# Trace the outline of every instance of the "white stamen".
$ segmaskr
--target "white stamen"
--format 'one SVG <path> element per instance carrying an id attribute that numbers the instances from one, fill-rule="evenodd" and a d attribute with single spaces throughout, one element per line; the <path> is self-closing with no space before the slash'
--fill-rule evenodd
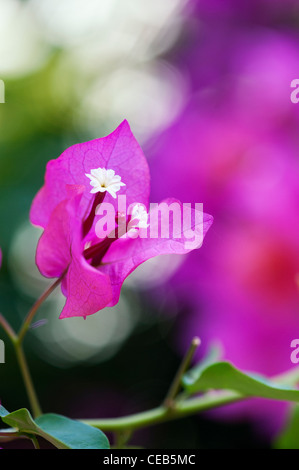
<path id="1" fill-rule="evenodd" d="M 148 216 L 149 216 L 145 208 L 142 204 L 138 203 L 132 208 L 131 213 L 131 219 L 128 225 L 129 230 L 130 229 L 135 228 L 146 228 L 149 226 L 148 221 Z"/>
<path id="2" fill-rule="evenodd" d="M 120 190 L 121 186 L 125 186 L 125 183 L 121 182 L 121 178 L 119 175 L 115 175 L 115 171 L 110 169 L 99 168 L 97 169 L 92 169 L 89 174 L 85 175 L 91 180 L 90 184 L 92 187 L 91 193 L 93 194 L 99 192 L 103 192 L 107 191 L 113 198 L 116 198 L 116 193 Z"/>

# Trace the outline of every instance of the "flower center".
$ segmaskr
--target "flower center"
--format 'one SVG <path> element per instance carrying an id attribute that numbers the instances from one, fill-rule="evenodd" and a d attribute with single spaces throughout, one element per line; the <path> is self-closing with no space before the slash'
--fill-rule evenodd
<path id="1" fill-rule="evenodd" d="M 87 216 L 83 223 L 83 238 L 87 235 L 91 228 L 95 217 L 95 211 L 97 206 L 103 202 L 105 195 L 106 190 L 113 198 L 116 198 L 116 193 L 120 190 L 121 186 L 125 186 L 125 183 L 121 182 L 121 177 L 118 175 L 116 175 L 114 170 L 102 168 L 92 169 L 89 174 L 87 173 L 85 174 L 90 180 L 90 184 L 92 188 L 90 192 L 92 194 L 96 194 L 91 207 Z"/>
<path id="2" fill-rule="evenodd" d="M 93 194 L 95 193 L 107 191 L 113 198 L 116 198 L 116 194 L 125 183 L 121 182 L 121 177 L 118 175 L 116 175 L 114 170 L 102 168 L 92 169 L 89 175 L 87 172 L 86 175 L 90 180 L 90 184 L 92 188 L 90 192 Z"/>
<path id="3" fill-rule="evenodd" d="M 138 203 L 133 208 L 127 220 L 125 220 L 124 214 L 117 213 L 116 222 L 117 225 L 114 231 L 107 237 L 100 242 L 92 246 L 86 246 L 83 254 L 86 260 L 91 260 L 91 265 L 95 267 L 100 265 L 104 256 L 113 242 L 122 237 L 127 233 L 130 238 L 135 238 L 138 234 L 138 229 L 148 227 L 148 214 L 143 205 Z"/>

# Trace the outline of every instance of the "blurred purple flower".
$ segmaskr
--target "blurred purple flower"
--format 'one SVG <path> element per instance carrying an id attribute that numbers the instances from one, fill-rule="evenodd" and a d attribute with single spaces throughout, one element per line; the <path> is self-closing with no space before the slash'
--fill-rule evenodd
<path id="1" fill-rule="evenodd" d="M 152 175 L 154 183 L 152 193 L 155 198 L 167 197 L 169 193 L 183 200 L 203 200 L 207 211 L 213 213 L 215 220 L 209 237 L 200 253 L 194 254 L 177 274 L 174 280 L 177 292 L 189 312 L 182 316 L 179 341 L 181 349 L 185 350 L 192 336 L 199 335 L 207 347 L 215 339 L 223 344 L 225 357 L 239 367 L 268 375 L 277 374 L 291 367 L 290 356 L 290 342 L 297 334 L 299 323 L 299 296 L 295 280 L 299 267 L 298 209 L 299 193 L 299 143 L 298 139 L 299 107 L 290 102 L 290 83 L 297 75 L 299 59 L 299 39 L 291 35 L 262 30 L 241 32 L 238 27 L 230 33 L 231 42 L 214 29 L 209 33 L 215 38 L 205 37 L 204 29 L 202 43 L 196 44 L 189 64 L 184 60 L 191 73 L 197 67 L 193 83 L 194 92 L 186 109 L 174 125 L 152 144 Z M 276 403 L 274 415 L 272 403 L 252 406 L 239 405 L 233 408 L 250 416 L 262 414 L 264 420 L 266 414 L 274 430 L 284 417 L 280 412 L 285 406 Z M 220 49 L 223 39 L 226 67 L 220 70 L 217 60 L 207 63 L 195 58 L 208 57 L 210 44 L 214 52 L 215 41 Z M 208 84 L 203 79 L 207 68 L 211 74 L 215 65 L 214 83 Z M 167 189 L 162 184 L 162 176 L 167 170 L 169 175 Z M 180 186 L 173 184 L 178 174 L 180 179 Z M 227 56 L 225 47 L 229 48 Z"/>

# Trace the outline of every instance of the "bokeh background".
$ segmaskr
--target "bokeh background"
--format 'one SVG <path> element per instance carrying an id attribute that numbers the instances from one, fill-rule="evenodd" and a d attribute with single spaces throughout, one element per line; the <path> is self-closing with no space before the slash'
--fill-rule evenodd
<path id="1" fill-rule="evenodd" d="M 0 0 L 0 77 L 5 83 L 5 104 L 0 104 L 0 245 L 4 254 L 0 276 L 0 310 L 17 329 L 30 306 L 49 283 L 39 275 L 34 263 L 35 248 L 40 232 L 29 225 L 28 214 L 33 197 L 42 184 L 46 161 L 58 156 L 68 146 L 108 134 L 126 117 L 148 158 L 152 176 L 152 201 L 157 202 L 167 196 L 179 197 L 183 202 L 203 202 L 205 211 L 213 215 L 215 220 L 202 248 L 185 257 L 162 257 L 141 267 L 127 280 L 118 307 L 104 310 L 84 321 L 80 319 L 58 320 L 64 297 L 57 291 L 39 312 L 36 324 L 25 341 L 32 371 L 44 410 L 64 414 L 74 418 L 113 417 L 144 410 L 157 405 L 163 399 L 184 352 L 195 334 L 202 338 L 199 359 L 215 341 L 221 345 L 224 357 L 243 369 L 273 376 L 290 368 L 290 341 L 298 337 L 299 319 L 298 275 L 299 271 L 299 106 L 290 101 L 291 81 L 299 76 L 299 4 L 293 0 L 115 0 Z M 132 443 L 147 447 L 168 448 L 239 448 L 268 447 L 285 424 L 291 408 L 283 404 L 252 400 L 245 404 L 163 425 L 136 434 Z M 6 340 L 6 364 L 0 366 L 0 398 L 5 408 L 12 410 L 28 405 L 12 349 Z"/>

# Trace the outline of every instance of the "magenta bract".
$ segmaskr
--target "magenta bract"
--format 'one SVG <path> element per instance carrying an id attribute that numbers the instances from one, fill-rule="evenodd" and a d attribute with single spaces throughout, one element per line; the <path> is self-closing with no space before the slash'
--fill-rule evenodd
<path id="1" fill-rule="evenodd" d="M 62 290 L 67 299 L 60 318 L 91 315 L 107 306 L 114 306 L 118 301 L 122 285 L 127 276 L 138 266 L 145 261 L 157 255 L 170 253 L 185 254 L 195 247 L 188 246 L 188 231 L 174 220 L 170 222 L 170 236 L 166 238 L 160 235 L 153 225 L 161 223 L 161 214 L 156 214 L 154 209 L 149 220 L 155 220 L 146 225 L 144 217 L 149 205 L 149 189 L 150 181 L 148 165 L 141 149 L 133 135 L 127 122 L 125 120 L 114 132 L 106 137 L 74 146 L 68 149 L 56 160 L 50 161 L 47 166 L 45 184 L 34 200 L 30 213 L 31 222 L 45 228 L 37 247 L 36 262 L 41 274 L 51 278 L 62 277 Z M 96 233 L 96 226 L 99 219 L 98 208 L 108 202 L 117 215 L 113 220 L 114 236 L 100 239 Z M 137 208 L 130 220 L 134 230 L 139 225 L 137 238 L 127 237 L 126 231 L 121 231 L 122 216 L 118 211 L 118 200 L 114 191 L 119 196 L 125 196 L 126 209 L 137 204 Z M 212 217 L 201 213 L 201 218 L 197 218 L 196 210 L 191 209 L 190 215 L 192 223 L 190 229 L 201 234 L 197 248 L 201 243 L 212 222 Z M 182 203 L 170 199 L 163 202 L 167 205 L 174 204 L 183 211 Z M 153 239 L 146 235 L 152 228 L 156 235 Z"/>

